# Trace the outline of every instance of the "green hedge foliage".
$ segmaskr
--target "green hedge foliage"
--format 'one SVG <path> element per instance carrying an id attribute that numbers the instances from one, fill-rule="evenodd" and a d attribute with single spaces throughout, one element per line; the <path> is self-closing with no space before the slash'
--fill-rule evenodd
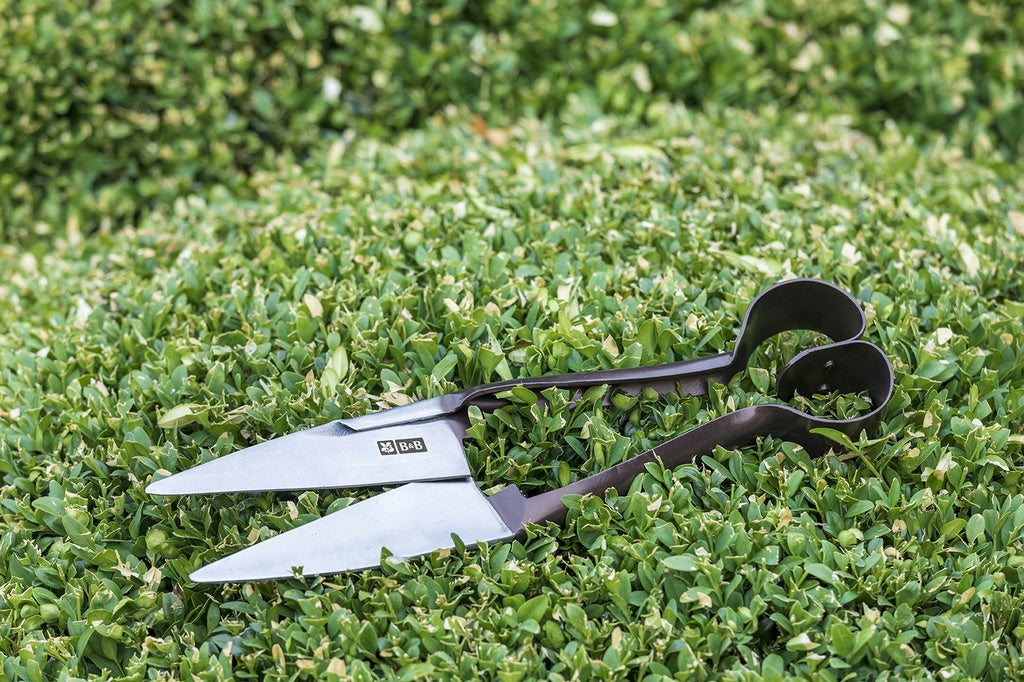
<path id="1" fill-rule="evenodd" d="M 259 3 L 243 0 L 171 2 L 54 0 L 3 2 L 0 25 L 0 237 L 7 239 L 119 226 L 137 219 L 140 209 L 216 184 L 237 186 L 255 169 L 306 155 L 329 131 L 353 128 L 381 132 L 406 128 L 455 102 L 493 119 L 527 114 L 556 115 L 577 92 L 596 98 L 605 111 L 644 117 L 650 104 L 668 100 L 699 106 L 756 106 L 767 103 L 849 113 L 857 125 L 873 133 L 888 118 L 970 138 L 982 134 L 1013 155 L 1021 147 L 1024 119 L 1020 114 L 1024 85 L 1024 14 L 1017 3 L 947 0 L 916 4 L 757 0 L 661 2 L 614 0 L 605 4 L 547 0 L 492 3 L 395 1 L 346 6 L 331 0 Z"/>
<path id="2" fill-rule="evenodd" d="M 355 139 L 277 174 L 259 174 L 256 201 L 240 202 L 225 192 L 179 200 L 115 235 L 61 241 L 39 256 L 0 247 L 0 680 L 311 680 L 706 680 L 739 681 L 1024 680 L 1024 280 L 1024 176 L 996 157 L 935 144 L 925 148 L 891 125 L 874 141 L 842 120 L 778 111 L 704 113 L 667 105 L 655 127 L 624 126 L 595 110 L 569 107 L 562 127 L 527 119 L 483 137 L 470 114 L 438 119 L 388 140 Z M 287 432 L 498 379 L 690 359 L 729 349 L 749 300 L 764 287 L 792 274 L 828 278 L 856 296 L 869 315 L 868 337 L 888 351 L 898 382 L 877 438 L 859 440 L 848 454 L 811 459 L 802 449 L 776 439 L 703 458 L 700 465 L 645 472 L 627 494 L 575 502 L 565 527 L 532 528 L 526 540 L 442 553 L 357 574 L 237 585 L 196 585 L 186 576 L 201 565 L 377 492 L 364 490 L 156 498 L 143 490 L 151 480 Z M 799 346 L 800 336 L 784 335 L 760 348 L 749 369 L 705 398 L 592 396 L 572 407 L 565 392 L 547 394 L 545 410 L 525 400 L 474 420 L 466 450 L 474 477 L 487 491 L 514 482 L 531 495 L 600 470 L 725 412 L 777 398 L 776 372 Z"/>

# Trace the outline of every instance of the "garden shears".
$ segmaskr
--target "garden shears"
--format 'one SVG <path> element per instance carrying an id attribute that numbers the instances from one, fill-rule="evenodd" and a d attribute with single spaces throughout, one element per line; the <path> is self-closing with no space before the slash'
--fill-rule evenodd
<path id="1" fill-rule="evenodd" d="M 768 435 L 801 444 L 813 456 L 826 452 L 833 442 L 815 429 L 832 429 L 853 438 L 876 425 L 893 391 L 893 370 L 883 350 L 861 338 L 867 322 L 858 301 L 830 283 L 809 279 L 793 279 L 768 287 L 750 303 L 732 352 L 670 364 L 515 379 L 472 388 L 354 418 L 348 418 L 260 443 L 151 483 L 146 491 L 156 496 L 383 486 L 398 486 L 204 566 L 190 576 L 196 582 L 235 582 L 337 573 L 379 567 L 385 547 L 395 557 L 411 558 L 444 548 L 507 540 L 523 535 L 528 524 L 562 523 L 568 511 L 561 498 L 574 494 L 604 495 L 610 488 L 626 495 L 634 478 L 659 459 L 666 469 L 689 463 L 719 447 L 734 448 Z M 710 383 L 726 383 L 746 366 L 756 348 L 772 336 L 790 330 L 807 330 L 826 335 L 832 342 L 800 351 L 777 373 L 776 394 L 784 402 L 796 394 L 867 393 L 872 407 L 855 418 L 841 419 L 813 415 L 780 402 L 747 406 L 713 419 L 629 459 L 563 487 L 527 497 L 513 484 L 487 496 L 472 478 L 464 448 L 470 406 L 488 413 L 509 403 L 501 397 L 517 386 L 536 391 L 553 387 L 570 391 L 574 402 L 587 388 L 606 385 L 635 396 L 647 388 L 660 394 L 707 395 Z"/>

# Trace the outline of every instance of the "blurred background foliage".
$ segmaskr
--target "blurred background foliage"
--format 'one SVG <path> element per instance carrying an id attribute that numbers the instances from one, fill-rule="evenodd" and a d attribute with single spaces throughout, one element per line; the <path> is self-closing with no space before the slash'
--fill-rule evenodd
<path id="1" fill-rule="evenodd" d="M 1020 2 L 938 0 L 910 5 L 843 0 L 831 2 L 757 0 L 577 3 L 564 0 L 488 3 L 397 0 L 356 5 L 325 0 L 299 0 L 258 4 L 242 0 L 172 2 L 53 0 L 3 0 L 0 7 L 0 240 L 25 244 L 53 234 L 83 234 L 135 224 L 146 209 L 220 185 L 244 194 L 252 173 L 302 159 L 341 130 L 382 135 L 417 125 L 453 103 L 475 111 L 495 125 L 525 115 L 556 119 L 570 97 L 593 99 L 602 111 L 644 124 L 653 106 L 670 102 L 697 108 L 756 107 L 769 103 L 851 116 L 852 125 L 875 137 L 890 120 L 909 130 L 938 131 L 960 144 L 1015 157 L 1021 151 L 1024 120 L 1020 113 L 1024 88 L 1024 16 Z"/>

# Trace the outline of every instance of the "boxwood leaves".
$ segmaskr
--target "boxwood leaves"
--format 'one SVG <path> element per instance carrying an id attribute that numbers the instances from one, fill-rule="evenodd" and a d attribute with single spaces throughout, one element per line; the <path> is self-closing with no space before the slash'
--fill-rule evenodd
<path id="1" fill-rule="evenodd" d="M 272 173 L 255 173 L 248 200 L 223 190 L 170 201 L 119 232 L 59 241 L 36 253 L 0 246 L 0 640 L 5 678 L 211 678 L 645 678 L 830 679 L 1019 676 L 1024 564 L 1022 293 L 1016 274 L 1024 246 L 1009 217 L 1024 204 L 1021 174 L 975 139 L 977 154 L 887 124 L 876 141 L 835 111 L 763 108 L 756 113 L 652 104 L 646 125 L 608 114 L 584 98 L 572 98 L 557 126 L 540 119 L 519 119 L 488 140 L 470 113 L 456 111 L 388 139 L 349 134 Z M 370 573 L 260 584 L 196 587 L 186 578 L 199 564 L 367 497 L 362 490 L 164 500 L 143 494 L 149 480 L 281 433 L 496 379 L 688 359 L 727 350 L 747 304 L 778 273 L 825 277 L 853 292 L 869 312 L 869 336 L 887 350 L 897 372 L 897 391 L 877 436 L 835 440 L 847 448 L 814 460 L 795 444 L 769 439 L 671 470 L 652 464 L 624 496 L 570 498 L 566 527 L 534 527 L 519 541 L 387 562 Z M 502 410 L 472 413 L 467 448 L 473 475 L 489 492 L 513 482 L 529 494 L 572 482 L 732 409 L 775 399 L 775 374 L 807 341 L 796 334 L 764 343 L 750 370 L 703 399 L 592 389 L 574 403 L 567 392 L 510 390 Z M 802 396 L 793 404 L 842 416 L 865 408 L 864 396 Z M 631 15 L 609 6 L 617 25 L 589 24 L 588 31 L 634 30 Z M 348 32 L 361 30 L 358 13 L 338 10 Z M 909 33 L 911 18 L 875 18 Z M 786 32 L 786 25 L 756 20 L 759 30 Z M 968 242 L 979 267 L 962 254 Z"/>

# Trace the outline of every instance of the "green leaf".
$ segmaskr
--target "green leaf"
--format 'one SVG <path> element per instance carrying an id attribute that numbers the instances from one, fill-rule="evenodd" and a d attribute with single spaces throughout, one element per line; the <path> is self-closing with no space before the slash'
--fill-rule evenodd
<path id="1" fill-rule="evenodd" d="M 973 543 L 985 534 L 986 524 L 984 517 L 980 514 L 975 513 L 966 524 L 966 535 L 969 542 Z"/>
<path id="2" fill-rule="evenodd" d="M 847 626 L 839 621 L 835 621 L 829 629 L 829 641 L 835 652 L 840 658 L 846 659 L 853 653 L 854 643 L 854 639 L 853 635 Z"/>
<path id="3" fill-rule="evenodd" d="M 375 654 L 378 650 L 377 634 L 373 627 L 368 623 L 364 623 L 359 629 L 356 638 L 356 642 L 361 650 L 366 653 Z"/>
<path id="4" fill-rule="evenodd" d="M 557 467 L 558 481 L 560 488 L 569 485 L 571 481 L 572 473 L 569 465 L 563 461 L 558 463 Z"/>
<path id="5" fill-rule="evenodd" d="M 200 416 L 194 411 L 199 407 L 194 404 L 182 404 L 174 407 L 163 414 L 158 420 L 158 426 L 165 429 L 169 429 L 178 428 L 196 422 Z"/>
<path id="6" fill-rule="evenodd" d="M 662 558 L 661 563 L 671 570 L 682 571 L 687 572 L 696 571 L 698 567 L 697 563 L 691 555 L 682 554 L 680 555 L 674 555 Z"/>
<path id="7" fill-rule="evenodd" d="M 708 250 L 713 254 L 720 258 L 729 265 L 742 271 L 755 272 L 764 275 L 775 277 L 781 273 L 783 265 L 777 260 L 758 257 L 746 253 L 741 254 L 730 251 L 725 251 L 718 248 Z"/>
<path id="8" fill-rule="evenodd" d="M 970 277 L 976 277 L 980 268 L 980 262 L 976 253 L 969 243 L 965 242 L 961 242 L 958 246 L 958 252 L 963 263 L 965 270 Z"/>
<path id="9" fill-rule="evenodd" d="M 941 531 L 941 536 L 947 539 L 952 538 L 959 534 L 964 529 L 967 524 L 966 520 L 959 518 L 953 519 L 943 524 Z"/>
<path id="10" fill-rule="evenodd" d="M 958 370 L 956 363 L 947 359 L 935 358 L 928 360 L 918 367 L 916 374 L 921 377 L 933 380 L 941 383 L 950 379 L 955 376 Z"/>
<path id="11" fill-rule="evenodd" d="M 543 620 L 550 607 L 550 598 L 545 594 L 541 594 L 526 601 L 517 609 L 516 614 L 517 620 L 520 622 L 531 620 L 538 622 Z"/>
<path id="12" fill-rule="evenodd" d="M 431 373 L 434 378 L 439 381 L 448 378 L 455 368 L 458 361 L 457 355 L 453 352 L 450 352 L 436 364 Z"/>
<path id="13" fill-rule="evenodd" d="M 765 393 L 768 391 L 770 384 L 770 375 L 767 369 L 756 367 L 752 367 L 749 371 L 750 377 L 754 385 L 760 393 Z"/>
<path id="14" fill-rule="evenodd" d="M 608 151 L 616 160 L 628 162 L 653 161 L 656 162 L 667 162 L 668 158 L 662 150 L 652 145 L 637 143 L 624 143 L 612 146 Z"/>
<path id="15" fill-rule="evenodd" d="M 71 515 L 66 515 L 61 518 L 63 527 L 69 538 L 77 544 L 87 547 L 92 545 L 92 538 L 89 529 L 82 523 Z"/>
<path id="16" fill-rule="evenodd" d="M 511 375 L 504 354 L 498 350 L 486 347 L 480 347 L 477 353 L 477 360 L 480 364 L 483 370 L 485 380 L 489 380 L 496 370 L 499 372 L 499 377 L 503 379 L 510 379 Z"/>
<path id="17" fill-rule="evenodd" d="M 810 430 L 811 433 L 823 436 L 827 439 L 840 445 L 845 450 L 855 450 L 856 446 L 850 438 L 844 433 L 835 429 L 824 427 L 818 427 Z"/>
<path id="18" fill-rule="evenodd" d="M 983 642 L 977 642 L 970 647 L 967 653 L 966 660 L 967 664 L 966 669 L 967 674 L 973 677 L 978 677 L 986 670 L 988 661 L 988 650 L 987 643 Z"/>
<path id="19" fill-rule="evenodd" d="M 538 396 L 531 390 L 521 386 L 516 386 L 498 395 L 498 397 L 512 399 L 516 404 L 525 405 L 535 405 L 538 401 Z"/>
<path id="20" fill-rule="evenodd" d="M 349 365 L 347 353 L 343 347 L 339 346 L 333 350 L 322 374 L 320 378 L 320 387 L 322 395 L 326 397 L 332 396 L 335 392 L 338 383 L 345 377 L 349 370 Z"/>
<path id="21" fill-rule="evenodd" d="M 638 400 L 636 397 L 625 393 L 615 393 L 611 399 L 611 403 L 616 409 L 624 412 L 630 410 L 637 404 Z"/>
<path id="22" fill-rule="evenodd" d="M 790 651 L 811 651 L 817 649 L 820 645 L 812 641 L 807 633 L 801 633 L 791 638 L 786 642 L 786 649 Z"/>
<path id="23" fill-rule="evenodd" d="M 823 564 L 811 562 L 803 565 L 804 570 L 811 575 L 828 584 L 836 584 L 837 580 L 834 571 L 827 566 Z"/>
<path id="24" fill-rule="evenodd" d="M 333 370 L 339 380 L 344 378 L 348 374 L 349 368 L 348 356 L 344 347 L 338 346 L 332 351 L 327 367 Z"/>
<path id="25" fill-rule="evenodd" d="M 875 508 L 875 503 L 870 500 L 860 500 L 849 506 L 847 513 L 847 518 L 851 518 L 865 513 L 871 511 Z"/>

